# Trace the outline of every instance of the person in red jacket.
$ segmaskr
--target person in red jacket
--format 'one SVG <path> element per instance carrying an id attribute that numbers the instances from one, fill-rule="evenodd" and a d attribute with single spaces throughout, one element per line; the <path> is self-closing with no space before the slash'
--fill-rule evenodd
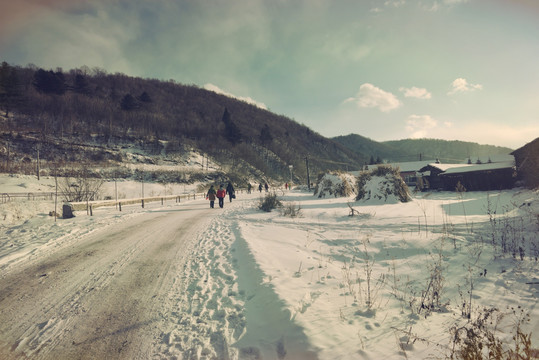
<path id="1" fill-rule="evenodd" d="M 223 185 L 221 184 L 218 190 L 216 195 L 218 199 L 219 203 L 219 207 L 222 208 L 223 208 L 224 204 L 224 199 L 226 195 L 226 191 L 227 190 L 223 189 Z"/>

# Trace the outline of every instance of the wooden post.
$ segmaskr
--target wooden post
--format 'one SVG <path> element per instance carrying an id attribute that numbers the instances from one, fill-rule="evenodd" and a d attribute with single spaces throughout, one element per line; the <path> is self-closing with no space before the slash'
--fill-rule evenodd
<path id="1" fill-rule="evenodd" d="M 121 202 L 117 203 L 119 204 L 119 210 L 121 213 L 122 209 L 121 206 Z"/>
<path id="2" fill-rule="evenodd" d="M 40 179 L 40 152 L 38 147 L 37 152 L 37 178 L 39 182 Z"/>
<path id="3" fill-rule="evenodd" d="M 90 216 L 93 216 L 93 211 L 91 203 L 89 207 L 90 212 Z"/>
<path id="4" fill-rule="evenodd" d="M 142 208 L 144 208 L 144 199 L 142 199 Z"/>

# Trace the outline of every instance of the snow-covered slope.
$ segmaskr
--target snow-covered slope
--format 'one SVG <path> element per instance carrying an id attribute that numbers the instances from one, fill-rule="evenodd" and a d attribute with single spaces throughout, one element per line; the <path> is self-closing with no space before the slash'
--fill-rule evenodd
<path id="1" fill-rule="evenodd" d="M 446 192 L 419 194 L 407 203 L 374 203 L 355 201 L 349 197 L 322 199 L 305 192 L 286 191 L 280 197 L 284 204 L 293 203 L 300 207 L 300 217 L 289 218 L 276 211 L 268 213 L 257 210 L 260 194 L 238 193 L 236 201 L 225 203 L 225 209 L 210 209 L 205 199 L 187 203 L 152 204 L 143 209 L 139 206 L 130 206 L 120 212 L 114 208 L 99 208 L 92 217 L 80 212 L 74 219 L 56 221 L 43 212 L 15 224 L 2 221 L 0 229 L 0 286 L 4 277 L 63 249 L 75 247 L 90 235 L 115 229 L 122 223 L 147 219 L 147 215 L 158 218 L 197 208 L 206 224 L 198 232 L 185 266 L 175 269 L 175 280 L 170 282 L 169 297 L 160 303 L 159 315 L 151 325 L 153 337 L 147 353 L 156 358 L 300 359 L 417 359 L 444 358 L 464 348 L 455 335 L 465 336 L 466 329 L 474 329 L 477 343 L 483 344 L 486 352 L 490 333 L 501 342 L 505 351 L 514 350 L 516 333 L 529 334 L 533 350 L 539 348 L 539 279 L 538 275 L 539 239 L 539 192 L 516 189 L 493 193 L 476 192 L 460 194 Z M 30 348 L 51 346 L 48 326 L 70 326 L 76 319 L 61 311 L 46 323 L 37 321 L 29 331 L 33 342 L 1 343 L 0 354 L 13 358 L 22 354 L 36 354 L 35 358 L 46 358 Z M 128 257 L 119 255 L 113 276 L 120 276 Z M 34 180 L 18 178 L 19 186 L 32 189 Z M 349 203 L 363 216 L 349 216 Z M 74 297 L 68 309 L 83 309 Z M 13 315 L 3 312 L 0 299 L 0 321 Z M 123 332 L 105 331 L 111 337 L 120 337 Z M 123 343 L 125 353 L 136 344 Z M 26 297 L 40 297 L 37 289 Z M 137 301 L 125 292 L 126 301 Z"/>

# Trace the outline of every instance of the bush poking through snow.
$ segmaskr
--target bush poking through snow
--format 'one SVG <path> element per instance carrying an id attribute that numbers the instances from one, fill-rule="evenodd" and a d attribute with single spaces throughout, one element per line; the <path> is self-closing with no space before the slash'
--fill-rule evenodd
<path id="1" fill-rule="evenodd" d="M 408 188 L 401 177 L 398 168 L 394 168 L 382 165 L 369 172 L 361 172 L 357 179 L 357 188 L 358 190 L 356 200 L 361 200 L 366 201 L 370 200 L 377 201 L 382 201 L 388 203 L 406 202 L 411 201 Z"/>
<path id="2" fill-rule="evenodd" d="M 260 199 L 259 208 L 259 209 L 264 211 L 266 212 L 270 212 L 274 209 L 282 207 L 282 203 L 281 202 L 277 197 L 276 193 L 272 192 L 265 195 L 265 197 Z"/>
<path id="3" fill-rule="evenodd" d="M 519 318 L 513 331 L 512 341 L 506 341 L 507 336 L 503 337 L 498 333 L 497 328 L 504 315 L 495 308 L 484 308 L 476 319 L 460 327 L 455 326 L 451 330 L 452 339 L 450 359 L 530 359 L 537 358 L 537 349 L 533 348 L 531 340 L 531 333 L 525 333 L 521 327 L 523 323 L 530 321 L 528 314 Z"/>
<path id="4" fill-rule="evenodd" d="M 287 203 L 281 207 L 281 214 L 284 216 L 294 218 L 301 216 L 301 206 L 294 203 Z"/>
<path id="5" fill-rule="evenodd" d="M 354 187 L 353 185 L 355 182 L 353 175 L 345 173 L 339 172 L 330 172 L 321 176 L 318 181 L 315 190 L 314 195 L 320 198 L 325 198 L 326 196 L 343 197 L 348 197 L 354 194 Z"/>

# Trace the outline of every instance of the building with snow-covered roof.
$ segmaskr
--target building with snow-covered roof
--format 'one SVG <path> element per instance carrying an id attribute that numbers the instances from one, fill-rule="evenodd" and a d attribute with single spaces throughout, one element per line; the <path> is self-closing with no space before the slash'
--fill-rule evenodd
<path id="1" fill-rule="evenodd" d="M 450 191 L 454 191 L 459 183 L 465 187 L 468 191 L 481 191 L 496 190 L 512 188 L 515 182 L 516 176 L 515 160 L 513 155 L 501 157 L 495 161 L 491 159 L 484 163 L 481 161 L 469 161 L 465 164 L 439 164 L 431 163 L 419 170 L 422 174 L 426 187 L 433 189 L 437 189 Z"/>

